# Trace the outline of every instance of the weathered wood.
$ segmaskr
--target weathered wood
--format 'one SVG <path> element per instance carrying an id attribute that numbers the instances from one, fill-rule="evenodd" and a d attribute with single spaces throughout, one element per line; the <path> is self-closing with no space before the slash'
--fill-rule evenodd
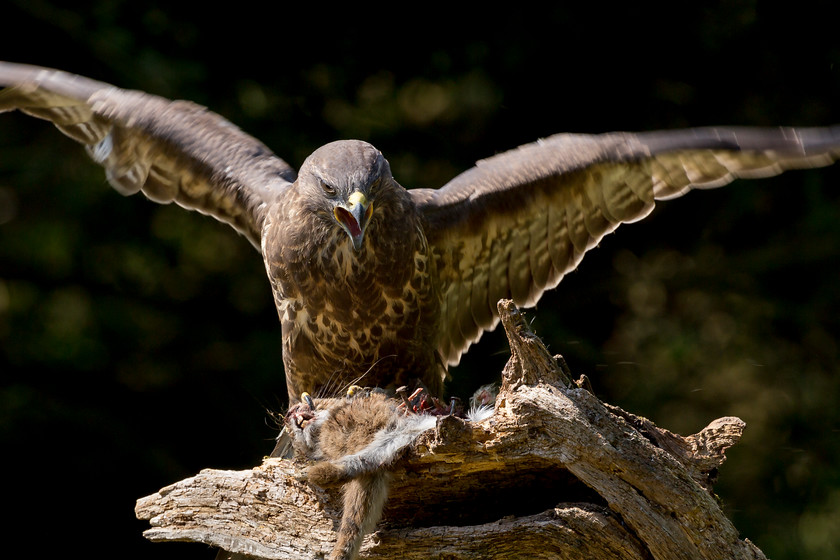
<path id="1" fill-rule="evenodd" d="M 681 437 L 598 399 L 588 391 L 575 385 L 561 360 L 550 355 L 510 302 L 500 302 L 500 314 L 511 344 L 511 359 L 505 368 L 493 417 L 474 425 L 453 417 L 441 417 L 436 428 L 422 435 L 395 466 L 389 501 L 378 531 L 366 539 L 361 555 L 365 558 L 482 558 L 749 559 L 765 557 L 750 541 L 742 540 L 710 492 L 726 449 L 738 442 L 745 424 L 737 418 L 719 418 L 695 436 Z M 138 501 L 136 514 L 153 526 L 143 534 L 153 541 L 195 541 L 262 558 L 313 558 L 329 553 L 341 513 L 339 491 L 321 489 L 296 479 L 297 467 L 288 460 L 268 459 L 250 471 L 205 471 Z"/>

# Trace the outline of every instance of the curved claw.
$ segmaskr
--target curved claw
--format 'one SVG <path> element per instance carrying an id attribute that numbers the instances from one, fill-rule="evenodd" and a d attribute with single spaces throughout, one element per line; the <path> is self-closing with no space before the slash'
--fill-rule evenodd
<path id="1" fill-rule="evenodd" d="M 314 410 L 315 408 L 314 402 L 312 398 L 309 393 L 305 392 L 304 391 L 301 395 L 301 400 L 307 404 L 307 406 L 309 406 L 311 410 Z"/>

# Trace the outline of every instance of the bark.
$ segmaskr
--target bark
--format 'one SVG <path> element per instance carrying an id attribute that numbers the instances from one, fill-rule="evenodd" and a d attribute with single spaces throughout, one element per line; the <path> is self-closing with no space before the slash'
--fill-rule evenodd
<path id="1" fill-rule="evenodd" d="M 747 540 L 742 540 L 711 492 L 726 449 L 737 443 L 746 424 L 736 417 L 719 418 L 698 434 L 682 437 L 657 427 L 652 422 L 600 401 L 586 387 L 585 378 L 574 383 L 561 357 L 552 357 L 510 301 L 501 301 L 498 308 L 511 346 L 511 358 L 504 370 L 493 417 L 473 425 L 454 417 L 441 417 L 436 428 L 422 435 L 395 466 L 388 503 L 377 531 L 366 538 L 360 557 L 374 559 L 394 558 L 713 559 L 765 558 L 761 551 Z M 138 501 L 135 514 L 153 526 L 143 534 L 152 541 L 196 541 L 233 552 L 267 559 L 312 558 L 329 554 L 341 514 L 340 490 L 322 489 L 297 480 L 295 463 L 287 460 L 271 459 L 248 471 L 205 470 Z"/>

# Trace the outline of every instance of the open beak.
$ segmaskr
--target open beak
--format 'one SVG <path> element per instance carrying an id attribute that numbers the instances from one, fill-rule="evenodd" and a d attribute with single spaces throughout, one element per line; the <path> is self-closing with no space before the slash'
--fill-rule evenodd
<path id="1" fill-rule="evenodd" d="M 372 213 L 373 207 L 362 192 L 356 191 L 349 196 L 346 204 L 337 205 L 334 210 L 334 217 L 350 237 L 355 250 L 359 250 L 362 244 L 366 227 Z"/>

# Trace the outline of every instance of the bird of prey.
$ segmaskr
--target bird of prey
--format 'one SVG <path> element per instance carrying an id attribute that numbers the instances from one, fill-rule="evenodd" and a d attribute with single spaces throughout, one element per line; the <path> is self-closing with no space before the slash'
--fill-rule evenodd
<path id="1" fill-rule="evenodd" d="M 93 160 L 103 166 L 109 183 L 124 196 L 140 192 L 155 202 L 177 204 L 212 216 L 232 226 L 261 251 L 282 325 L 283 359 L 290 401 L 296 402 L 304 391 L 316 394 L 335 392 L 352 383 L 389 388 L 420 382 L 433 394 L 441 395 L 447 366 L 456 364 L 465 350 L 497 322 L 496 301 L 511 297 L 519 306 L 530 306 L 578 265 L 585 253 L 619 225 L 645 218 L 658 200 L 681 196 L 693 188 L 719 187 L 737 178 L 765 177 L 789 169 L 828 165 L 840 156 L 840 128 L 705 128 L 637 133 L 559 134 L 486 158 L 437 189 L 406 189 L 396 181 L 384 156 L 368 142 L 344 139 L 319 148 L 304 161 L 298 173 L 261 143 L 220 116 L 196 104 L 123 89 L 69 73 L 13 63 L 0 63 L 0 112 L 16 110 L 50 121 L 69 137 L 83 144 Z"/>

